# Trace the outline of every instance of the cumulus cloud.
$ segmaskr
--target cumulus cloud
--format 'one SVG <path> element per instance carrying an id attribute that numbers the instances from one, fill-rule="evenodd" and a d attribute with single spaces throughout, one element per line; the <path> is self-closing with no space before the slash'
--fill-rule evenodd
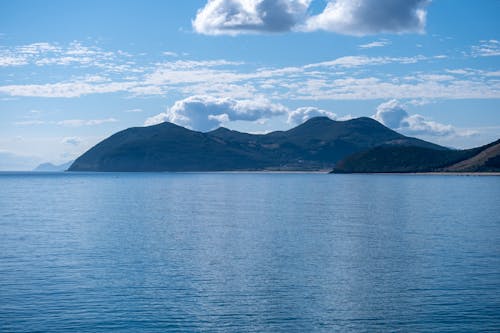
<path id="1" fill-rule="evenodd" d="M 297 125 L 303 123 L 308 120 L 314 117 L 327 117 L 333 120 L 337 119 L 337 115 L 335 113 L 314 107 L 300 107 L 289 113 L 288 118 L 288 123 Z"/>
<path id="2" fill-rule="evenodd" d="M 190 97 L 177 101 L 169 108 L 164 112 L 151 117 L 147 118 L 144 124 L 146 126 L 154 125 L 164 122 L 171 122 L 181 126 L 200 131 L 210 131 L 228 122 L 235 121 L 252 121 L 264 123 L 271 117 L 283 115 L 288 115 L 288 123 L 294 125 L 300 124 L 314 117 L 327 117 L 333 120 L 346 120 L 352 118 L 349 116 L 338 118 L 335 113 L 315 107 L 308 106 L 291 110 L 280 104 L 273 103 L 266 99 L 262 98 L 258 98 L 253 100 L 243 99 L 224 98 L 202 95 Z"/>
<path id="3" fill-rule="evenodd" d="M 268 32 L 280 32 L 289 31 L 304 19 L 311 0 L 209 0 L 205 6 L 199 10 L 192 24 L 196 32 L 211 35 L 219 35 L 223 34 L 232 35 L 243 33 Z"/>
<path id="4" fill-rule="evenodd" d="M 192 24 L 195 31 L 202 34 L 217 35 L 225 34 L 234 35 L 245 33 L 285 32 L 293 30 L 312 31 L 321 30 L 350 35 L 363 35 L 383 33 L 423 32 L 426 20 L 426 6 L 431 0 L 330 0 L 320 14 L 308 17 L 307 12 L 312 0 L 209 0 L 205 6 L 199 10 Z M 378 42 L 376 46 L 382 46 Z"/>
<path id="5" fill-rule="evenodd" d="M 149 118 L 145 122 L 146 126 L 157 124 L 166 121 L 196 130 L 203 131 L 208 131 L 218 127 L 225 122 L 241 120 L 246 121 L 255 121 L 270 117 L 287 113 L 287 108 L 279 104 L 275 104 L 263 98 L 237 100 L 230 98 L 222 98 L 203 95 L 198 96 L 193 96 L 177 101 L 165 112 Z"/>
<path id="6" fill-rule="evenodd" d="M 387 102 L 380 104 L 377 108 L 374 118 L 381 123 L 390 128 L 396 129 L 400 128 L 401 124 L 404 119 L 408 117 L 408 114 L 405 109 L 403 105 L 398 102 L 398 101 L 393 99 Z"/>
<path id="7" fill-rule="evenodd" d="M 337 33 L 351 35 L 363 35 L 383 33 L 423 32 L 426 20 L 426 6 L 429 0 L 333 0 L 328 2 L 323 12 L 315 16 L 309 18 L 306 24 L 305 29 L 309 31 L 320 30 L 324 30 Z"/>
<path id="8" fill-rule="evenodd" d="M 439 123 L 428 119 L 421 115 L 416 114 L 412 115 L 408 114 L 404 105 L 394 99 L 379 105 L 373 118 L 390 128 L 395 129 L 409 135 L 445 136 L 469 136 L 475 133 L 469 131 L 461 132 L 452 126 Z"/>

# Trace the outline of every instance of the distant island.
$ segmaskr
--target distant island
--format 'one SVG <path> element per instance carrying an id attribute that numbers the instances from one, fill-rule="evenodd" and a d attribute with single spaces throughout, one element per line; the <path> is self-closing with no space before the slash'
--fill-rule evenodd
<path id="1" fill-rule="evenodd" d="M 222 127 L 207 133 L 198 132 L 167 122 L 152 126 L 130 128 L 119 132 L 100 142 L 74 161 L 67 171 L 131 172 L 152 171 L 170 171 L 179 172 L 202 171 L 331 171 L 339 173 L 364 172 L 396 172 L 469 171 L 499 171 L 498 162 L 499 146 L 498 142 L 483 147 L 467 150 L 453 150 L 422 140 L 405 136 L 390 129 L 371 118 L 364 117 L 345 121 L 335 121 L 325 117 L 315 117 L 288 131 L 278 131 L 260 135 L 237 132 Z"/>
<path id="2" fill-rule="evenodd" d="M 59 172 L 68 170 L 69 168 L 73 163 L 73 161 L 70 161 L 65 163 L 56 165 L 57 164 L 49 163 L 49 162 L 38 165 L 33 171 L 38 172 Z"/>

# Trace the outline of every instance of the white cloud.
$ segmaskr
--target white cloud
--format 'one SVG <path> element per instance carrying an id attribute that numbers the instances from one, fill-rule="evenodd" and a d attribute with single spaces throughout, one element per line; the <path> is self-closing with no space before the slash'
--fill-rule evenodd
<path id="1" fill-rule="evenodd" d="M 93 119 L 89 120 L 75 119 L 64 120 L 56 122 L 57 125 L 71 127 L 92 126 L 99 125 L 106 123 L 113 123 L 118 121 L 117 119 L 113 118 L 108 118 L 104 119 Z"/>
<path id="2" fill-rule="evenodd" d="M 205 6 L 199 10 L 195 18 L 192 23 L 194 30 L 199 33 L 211 35 L 235 35 L 243 33 L 270 32 L 279 32 L 290 31 L 300 22 L 304 19 L 311 0 L 209 0 Z"/>
<path id="3" fill-rule="evenodd" d="M 359 45 L 360 48 L 365 49 L 375 48 L 384 47 L 391 44 L 392 43 L 388 40 L 384 39 L 381 40 L 372 42 L 364 44 Z"/>
<path id="4" fill-rule="evenodd" d="M 478 45 L 472 47 L 472 55 L 476 57 L 500 56 L 500 41 L 492 39 L 493 40 L 488 40 L 480 41 L 482 42 Z"/>
<path id="5" fill-rule="evenodd" d="M 500 98 L 500 84 L 498 71 L 486 71 L 468 68 L 426 72 L 412 65 L 423 62 L 444 63 L 440 55 L 417 55 L 404 57 L 376 56 L 345 56 L 330 60 L 296 66 L 271 68 L 259 67 L 254 64 L 224 59 L 202 60 L 183 60 L 155 63 L 145 67 L 139 67 L 124 63 L 113 64 L 114 59 L 126 58 L 131 55 L 117 56 L 124 51 L 111 52 L 76 42 L 64 47 L 58 44 L 38 43 L 11 48 L 33 63 L 31 56 L 45 58 L 53 53 L 71 57 L 97 57 L 101 66 L 95 71 L 82 63 L 76 66 L 78 77 L 69 72 L 67 81 L 51 82 L 43 70 L 35 74 L 32 81 L 18 81 L 17 77 L 5 77 L 0 88 L 0 98 L 17 97 L 74 98 L 95 94 L 123 93 L 124 97 L 178 95 L 182 96 L 205 95 L 238 99 L 250 99 L 257 95 L 264 95 L 273 100 L 329 100 L 408 99 L 470 99 Z M 80 70 L 80 66 L 86 66 L 84 74 Z M 408 67 L 398 69 L 395 65 Z M 383 71 L 376 66 L 384 66 Z"/>
<path id="6" fill-rule="evenodd" d="M 485 72 L 484 75 L 488 77 L 500 77 L 500 71 L 493 71 L 489 72 Z"/>
<path id="7" fill-rule="evenodd" d="M 215 35 L 235 35 L 245 33 L 264 33 L 283 32 L 295 30 L 309 31 L 324 30 L 347 35 L 363 35 L 381 33 L 391 33 L 424 32 L 426 20 L 426 6 L 431 0 L 406 0 L 402 1 L 388 0 L 329 0 L 321 14 L 313 16 L 306 15 L 312 0 L 208 0 L 207 4 L 199 10 L 192 24 L 195 31 L 202 34 Z"/>
<path id="8" fill-rule="evenodd" d="M 481 77 L 466 80 L 456 79 L 451 81 L 433 80 L 426 81 L 412 76 L 401 78 L 390 76 L 384 77 L 352 77 L 324 79 L 311 79 L 305 78 L 300 82 L 291 84 L 287 93 L 282 95 L 290 99 L 307 100 L 368 100 L 396 98 L 401 99 L 481 99 L 489 98 L 496 99 L 500 98 L 500 82 L 488 81 Z"/>
<path id="9" fill-rule="evenodd" d="M 439 82 L 450 81 L 455 80 L 455 77 L 450 75 L 442 74 L 420 74 L 417 78 L 423 81 L 428 81 Z"/>
<path id="10" fill-rule="evenodd" d="M 48 123 L 46 121 L 38 120 L 28 120 L 26 121 L 22 121 L 16 122 L 13 124 L 18 125 L 26 126 L 35 125 L 43 125 Z"/>
<path id="11" fill-rule="evenodd" d="M 81 138 L 77 137 L 64 137 L 61 142 L 64 144 L 75 146 L 77 146 L 81 144 L 83 142 Z"/>
<path id="12" fill-rule="evenodd" d="M 84 79 L 82 80 L 85 82 L 92 83 L 96 83 L 109 82 L 110 80 L 110 79 L 104 76 L 100 75 L 86 75 Z"/>
<path id="13" fill-rule="evenodd" d="M 144 123 L 144 126 L 150 126 L 159 124 L 165 122 L 169 121 L 169 117 L 166 111 L 158 114 L 147 118 Z"/>
<path id="14" fill-rule="evenodd" d="M 55 43 L 42 42 L 10 47 L 6 47 L 0 48 L 0 67 L 7 67 L 28 65 L 45 66 L 68 66 L 84 68 L 95 68 L 102 72 L 104 71 L 112 73 L 134 72 L 143 71 L 130 59 L 131 55 L 123 51 L 119 50 L 115 52 L 106 51 L 94 45 L 87 46 L 78 41 L 74 41 L 66 45 L 62 45 Z"/>
<path id="15" fill-rule="evenodd" d="M 201 96 L 193 96 L 177 101 L 165 112 L 149 118 L 145 122 L 146 126 L 157 124 L 166 121 L 196 130 L 203 131 L 208 131 L 218 127 L 224 122 L 241 120 L 244 121 L 255 121 L 266 118 L 287 113 L 287 108 L 281 105 L 273 103 L 263 98 L 257 98 L 250 100 L 243 99 L 239 100 L 228 98 L 220 98 L 203 95 Z"/>
<path id="16" fill-rule="evenodd" d="M 417 63 L 421 61 L 427 60 L 430 58 L 420 55 L 409 57 L 379 57 L 357 56 L 346 56 L 337 58 L 333 60 L 310 64 L 304 66 L 304 68 L 329 67 L 354 68 L 353 67 L 369 66 L 382 65 L 394 63 L 405 64 L 412 64 Z"/>
<path id="17" fill-rule="evenodd" d="M 314 107 L 300 107 L 289 113 L 288 118 L 288 123 L 293 124 L 300 124 L 314 117 L 327 117 L 333 120 L 337 119 L 337 115 L 335 113 Z"/>
<path id="18" fill-rule="evenodd" d="M 146 119 L 144 125 L 148 126 L 158 124 L 167 121 L 195 130 L 204 131 L 209 131 L 231 121 L 251 121 L 260 123 L 264 123 L 270 118 L 281 115 L 288 115 L 288 123 L 295 125 L 300 124 L 314 117 L 328 117 L 331 119 L 338 119 L 335 113 L 311 106 L 298 108 L 292 111 L 280 104 L 273 103 L 268 100 L 263 98 L 250 99 L 243 99 L 221 98 L 203 95 L 204 96 L 192 96 L 174 103 L 172 107 L 168 108 L 166 112 L 161 113 Z M 346 120 L 352 118 L 348 116 L 339 119 Z"/>
<path id="19" fill-rule="evenodd" d="M 3 53 L 4 54 L 0 53 L 0 67 L 23 66 L 22 65 L 28 64 L 28 58 L 23 55 L 15 55 Z"/>
<path id="20" fill-rule="evenodd" d="M 179 56 L 178 53 L 170 51 L 167 51 L 163 52 L 163 55 L 170 57 L 177 57 Z"/>
<path id="21" fill-rule="evenodd" d="M 91 126 L 100 125 L 106 123 L 111 123 L 119 121 L 114 118 L 107 118 L 105 119 L 92 119 L 88 120 L 78 119 L 70 119 L 58 121 L 31 120 L 26 121 L 14 122 L 15 125 L 27 126 L 36 125 L 55 125 L 68 127 L 72 127 Z"/>
<path id="22" fill-rule="evenodd" d="M 445 71 L 448 73 L 462 75 L 464 75 L 469 74 L 469 70 L 461 69 L 449 69 Z"/>
<path id="23" fill-rule="evenodd" d="M 79 97 L 83 95 L 102 93 L 111 93 L 115 92 L 126 91 L 138 84 L 134 82 L 119 82 L 101 83 L 97 84 L 77 81 L 71 82 L 52 83 L 42 84 L 12 85 L 0 86 L 0 93 L 7 94 L 13 96 L 38 97 L 59 98 L 70 98 Z"/>
<path id="24" fill-rule="evenodd" d="M 409 133 L 416 135 L 447 136 L 459 134 L 453 126 L 443 124 L 427 119 L 421 115 L 415 114 L 416 115 L 411 115 L 404 119 L 401 125 L 404 132 Z"/>
<path id="25" fill-rule="evenodd" d="M 143 110 L 139 108 L 136 108 L 132 109 L 126 110 L 123 112 L 132 113 L 139 113 L 143 112 Z"/>
<path id="26" fill-rule="evenodd" d="M 397 130 L 405 134 L 410 135 L 439 136 L 469 136 L 475 134 L 473 131 L 460 131 L 452 126 L 439 123 L 428 119 L 421 115 L 416 114 L 412 115 L 408 114 L 405 106 L 396 100 L 392 99 L 379 105 L 373 118 L 390 128 Z"/>
<path id="27" fill-rule="evenodd" d="M 392 33 L 423 32 L 425 27 L 426 19 L 426 6 L 429 1 L 425 0 L 357 0 L 331 0 L 327 4 L 323 12 L 315 16 L 309 18 L 304 28 L 306 31 L 323 30 L 342 34 L 353 35 L 364 35 L 382 33 Z"/>
<path id="28" fill-rule="evenodd" d="M 381 104 L 377 107 L 377 111 L 375 115 L 374 114 L 374 119 L 380 122 L 386 126 L 395 129 L 399 128 L 403 120 L 409 116 L 405 109 L 403 105 L 396 100 L 391 100 Z"/>
<path id="29" fill-rule="evenodd" d="M 498 71 L 489 72 L 469 69 L 465 70 L 455 69 L 429 73 L 408 71 L 402 74 L 393 72 L 390 68 L 381 72 L 373 67 L 391 64 L 405 65 L 411 68 L 412 64 L 427 61 L 441 61 L 434 56 L 417 55 L 409 57 L 386 57 L 346 56 L 331 60 L 294 67 L 272 68 L 253 68 L 248 64 L 225 60 L 193 61 L 176 61 L 157 64 L 142 76 L 131 78 L 127 76 L 110 77 L 99 75 L 88 75 L 63 82 L 40 84 L 15 84 L 0 86 L 0 94 L 16 96 L 56 98 L 73 98 L 93 94 L 118 93 L 127 93 L 127 97 L 162 95 L 174 92 L 184 96 L 197 95 L 209 95 L 217 97 L 230 97 L 238 99 L 251 99 L 254 95 L 264 94 L 273 99 L 326 100 L 383 99 L 397 98 L 402 99 L 465 99 L 500 98 L 500 83 L 497 79 Z"/>
<path id="30" fill-rule="evenodd" d="M 166 69 L 185 70 L 193 69 L 198 68 L 205 68 L 227 66 L 235 66 L 240 65 L 245 63 L 241 62 L 229 61 L 224 59 L 219 59 L 215 60 L 179 60 L 170 62 L 166 62 L 158 64 L 158 68 Z"/>

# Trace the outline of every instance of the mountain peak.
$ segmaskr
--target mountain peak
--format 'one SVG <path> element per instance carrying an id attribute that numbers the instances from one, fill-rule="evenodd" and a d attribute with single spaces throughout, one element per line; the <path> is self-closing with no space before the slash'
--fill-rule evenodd
<path id="1" fill-rule="evenodd" d="M 72 171 L 185 171 L 260 170 L 321 170 L 333 168 L 336 162 L 351 154 L 381 145 L 433 145 L 424 141 L 406 137 L 393 131 L 370 118 L 362 118 L 345 121 L 336 121 L 326 117 L 315 117 L 290 130 L 258 135 L 238 132 L 223 127 L 204 133 L 190 130 L 168 122 L 152 126 L 122 131 L 101 142 L 77 159 L 70 169 Z"/>
<path id="2" fill-rule="evenodd" d="M 323 123 L 327 124 L 335 123 L 336 121 L 331 119 L 331 118 L 324 116 L 317 116 L 319 117 L 314 117 L 307 120 L 302 124 L 312 124 Z"/>
<path id="3" fill-rule="evenodd" d="M 220 126 L 222 127 L 218 127 L 218 128 L 211 131 L 207 132 L 207 134 L 220 134 L 233 132 L 233 131 L 227 128 Z"/>
<path id="4" fill-rule="evenodd" d="M 370 117 L 360 117 L 358 118 L 353 118 L 346 121 L 346 122 L 362 124 L 367 125 L 385 126 L 376 120 Z"/>

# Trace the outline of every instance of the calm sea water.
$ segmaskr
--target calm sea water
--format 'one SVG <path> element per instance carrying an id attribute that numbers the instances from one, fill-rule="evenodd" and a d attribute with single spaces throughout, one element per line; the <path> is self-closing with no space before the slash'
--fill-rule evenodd
<path id="1" fill-rule="evenodd" d="M 445 332 L 500 331 L 500 177 L 290 174 L 176 174 L 164 173 L 136 174 L 0 173 L 0 331 L 98 332 L 109 331 L 138 332 L 195 331 L 261 332 L 362 331 Z"/>

